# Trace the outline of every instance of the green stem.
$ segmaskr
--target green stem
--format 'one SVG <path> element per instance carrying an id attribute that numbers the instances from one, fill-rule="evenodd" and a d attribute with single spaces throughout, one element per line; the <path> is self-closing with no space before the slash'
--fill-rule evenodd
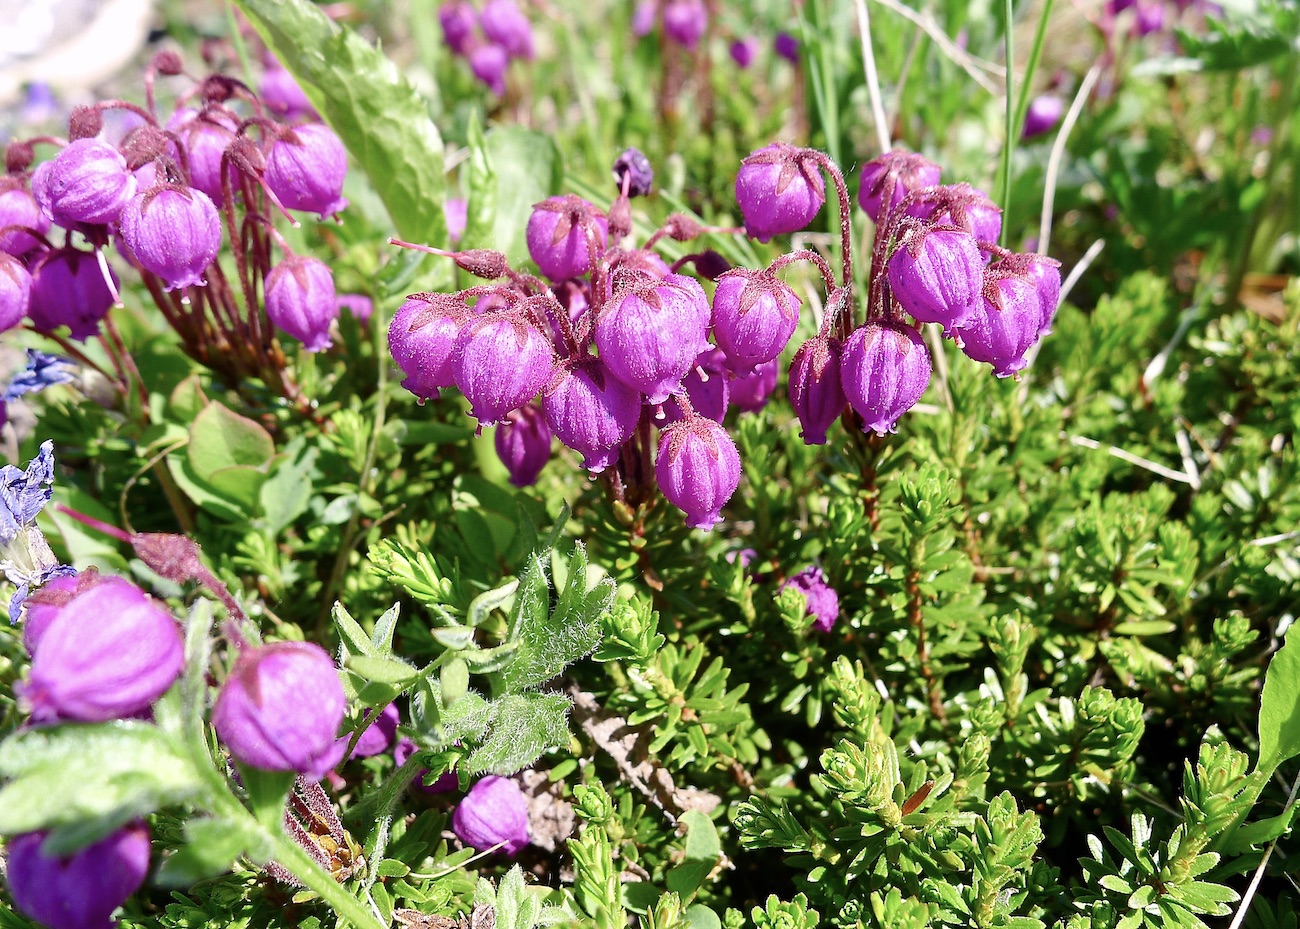
<path id="1" fill-rule="evenodd" d="M 385 925 L 357 898 L 327 872 L 296 843 L 281 832 L 277 835 L 267 831 L 266 835 L 273 850 L 273 860 L 288 870 L 310 890 L 331 906 L 338 915 L 358 929 L 388 929 Z"/>
<path id="2" fill-rule="evenodd" d="M 1045 34 L 1054 0 L 1045 0 L 1037 26 L 1033 43 L 1022 80 L 1012 126 L 1014 128 L 1023 127 L 1029 104 L 1033 81 L 1045 42 Z"/>
<path id="3" fill-rule="evenodd" d="M 999 200 L 1003 211 L 1000 244 L 1005 245 L 1008 237 L 1011 188 L 1011 161 L 1016 139 L 1014 127 L 1015 105 L 1013 90 L 1014 82 L 1014 32 L 1013 27 L 1014 17 L 1013 0 L 1004 0 L 1004 37 L 1006 74 L 1005 83 L 1005 138 L 1000 160 L 999 179 L 1000 193 Z"/>

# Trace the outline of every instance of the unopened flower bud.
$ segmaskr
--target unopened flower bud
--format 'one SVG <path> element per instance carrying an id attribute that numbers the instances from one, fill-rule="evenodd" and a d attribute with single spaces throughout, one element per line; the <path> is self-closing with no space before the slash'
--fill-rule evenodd
<path id="1" fill-rule="evenodd" d="M 425 780 L 430 773 L 428 768 L 423 768 L 417 775 L 413 783 L 414 788 L 422 793 L 431 794 L 445 793 L 456 790 L 458 786 L 458 777 L 453 771 L 446 772 L 431 784 L 426 784 Z M 395 765 L 401 767 L 419 749 L 412 740 L 405 737 L 399 740 L 393 751 Z"/>
<path id="2" fill-rule="evenodd" d="M 6 885 L 16 909 L 50 929 L 104 929 L 115 925 L 111 918 L 113 912 L 142 885 L 148 872 L 151 848 L 148 827 L 142 822 L 136 821 L 68 856 L 60 857 L 46 854 L 42 847 L 49 833 L 36 832 L 19 835 L 9 841 L 7 851 Z"/>
<path id="3" fill-rule="evenodd" d="M 1028 106 L 1022 131 L 1022 139 L 1031 139 L 1049 132 L 1060 122 L 1065 112 L 1065 101 L 1058 95 L 1049 93 L 1036 96 Z"/>
<path id="4" fill-rule="evenodd" d="M 294 771 L 316 781 L 336 765 L 346 748 L 336 738 L 348 705 L 334 662 L 322 648 L 312 643 L 287 641 L 243 649 L 217 697 L 212 714 L 212 725 L 236 761 L 254 768 L 272 771 Z"/>
<path id="5" fill-rule="evenodd" d="M 339 312 L 332 275 L 327 265 L 315 258 L 291 255 L 272 268 L 265 281 L 265 307 L 268 319 L 279 328 L 301 342 L 306 351 L 313 352 L 328 349 L 332 343 L 330 327 Z"/>
<path id="6" fill-rule="evenodd" d="M 757 52 L 758 43 L 756 39 L 750 37 L 743 39 L 735 40 L 729 46 L 729 55 L 739 68 L 745 69 L 750 66 Z"/>
<path id="7" fill-rule="evenodd" d="M 784 143 L 776 143 L 750 154 L 743 160 L 735 181 L 735 195 L 743 217 L 747 233 L 763 242 L 769 241 L 773 236 L 802 230 L 812 221 L 825 202 L 825 185 L 817 166 L 806 154 L 806 150 Z"/>
<path id="8" fill-rule="evenodd" d="M 690 414 L 669 426 L 661 434 L 655 469 L 656 478 L 665 497 L 685 513 L 687 526 L 708 531 L 721 520 L 720 511 L 738 487 L 741 474 L 741 464 L 736 446 L 724 428 L 717 422 L 697 414 Z"/>
<path id="9" fill-rule="evenodd" d="M 503 96 L 506 90 L 505 75 L 509 60 L 508 52 L 501 46 L 493 43 L 478 44 L 469 51 L 468 58 L 471 70 L 476 78 L 485 85 L 497 96 Z"/>
<path id="10" fill-rule="evenodd" d="M 9 226 L 24 227 L 42 235 L 50 229 L 50 220 L 41 210 L 34 197 L 21 179 L 12 177 L 0 178 L 0 231 L 0 251 L 20 258 L 40 245 L 40 240 L 34 235 L 21 229 L 4 229 Z"/>
<path id="11" fill-rule="evenodd" d="M 478 24 L 478 15 L 472 4 L 458 0 L 456 2 L 444 3 L 439 9 L 438 15 L 445 43 L 454 54 L 465 56 L 469 51 L 474 32 Z"/>
<path id="12" fill-rule="evenodd" d="M 35 720 L 43 722 L 59 719 L 95 722 L 132 716 L 144 711 L 173 684 L 182 670 L 183 644 L 178 624 L 164 608 L 127 580 L 105 576 L 67 602 L 41 633 L 32 661 L 28 680 L 20 686 L 20 695 Z"/>
<path id="13" fill-rule="evenodd" d="M 882 224 L 894 208 L 898 206 L 909 193 L 940 184 L 941 171 L 940 166 L 918 154 L 895 149 L 881 155 L 864 165 L 861 174 L 858 202 L 875 224 Z M 916 207 L 908 213 L 918 216 L 928 215 L 929 210 L 923 207 Z"/>
<path id="14" fill-rule="evenodd" d="M 628 197 L 641 197 L 648 196 L 652 189 L 654 173 L 648 158 L 637 148 L 628 148 L 621 153 L 614 163 L 612 173 L 619 190 L 621 191 L 626 180 L 628 187 Z"/>
<path id="15" fill-rule="evenodd" d="M 452 387 L 455 383 L 452 366 L 454 345 L 462 326 L 472 315 L 463 301 L 451 295 L 437 294 L 417 294 L 409 297 L 395 314 L 389 328 L 388 336 L 390 353 L 405 376 L 402 385 L 421 400 L 438 398 L 440 388 Z"/>
<path id="16" fill-rule="evenodd" d="M 463 843 L 479 851 L 497 850 L 510 857 L 517 855 L 529 842 L 529 831 L 527 801 L 516 781 L 490 774 L 476 782 L 455 809 L 452 819 L 452 828 Z"/>
<path id="17" fill-rule="evenodd" d="M 669 39 L 689 49 L 695 49 L 706 30 L 708 23 L 708 13 L 703 0 L 667 0 L 663 8 L 664 31 Z"/>
<path id="18" fill-rule="evenodd" d="M 71 112 L 69 118 L 69 138 L 73 140 L 90 139 L 98 135 L 102 132 L 104 124 L 103 115 L 97 107 L 91 106 L 77 106 Z"/>
<path id="19" fill-rule="evenodd" d="M 503 47 L 512 58 L 532 59 L 534 55 L 532 25 L 513 0 L 489 0 L 484 6 L 480 18 L 480 23 L 485 35 L 489 41 Z"/>
<path id="20" fill-rule="evenodd" d="M 21 261 L 9 254 L 0 251 L 0 331 L 11 329 L 18 325 L 26 315 L 30 304 L 32 285 L 32 278 Z"/>
<path id="21" fill-rule="evenodd" d="M 916 403 L 928 387 L 931 375 L 931 359 L 927 348 L 916 330 L 903 324 L 868 322 L 853 333 L 843 348 L 841 363 L 841 382 L 848 401 L 863 420 L 863 431 L 883 434 L 895 432 L 897 420 Z"/>
<path id="22" fill-rule="evenodd" d="M 777 34 L 774 40 L 773 47 L 777 55 L 793 64 L 799 64 L 799 42 L 794 36 L 787 32 L 782 31 Z"/>
<path id="23" fill-rule="evenodd" d="M 477 277 L 490 280 L 505 276 L 509 268 L 507 258 L 503 253 L 486 249 L 475 249 L 455 253 L 455 262 L 460 268 Z"/>

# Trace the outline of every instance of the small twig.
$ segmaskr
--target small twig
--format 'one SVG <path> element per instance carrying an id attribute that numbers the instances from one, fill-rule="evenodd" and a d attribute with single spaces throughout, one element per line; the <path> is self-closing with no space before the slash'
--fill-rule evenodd
<path id="1" fill-rule="evenodd" d="M 1260 547 L 1265 547 L 1300 538 L 1300 530 L 1285 533 L 1262 537 L 1250 541 L 1248 544 Z"/>
<path id="2" fill-rule="evenodd" d="M 1193 478 L 1188 474 L 1170 469 L 1155 462 L 1112 445 L 1105 445 L 1095 440 L 1081 436 L 1071 436 L 1067 438 L 1072 445 L 1092 449 L 1104 449 L 1114 457 L 1145 469 L 1168 479 L 1195 486 Z"/>
<path id="3" fill-rule="evenodd" d="M 871 33 L 869 13 L 866 0 L 855 0 L 855 6 L 859 28 L 865 78 L 870 100 L 877 138 L 881 153 L 890 151 L 892 147 L 889 127 L 883 105 L 879 78 L 876 67 Z"/>
<path id="4" fill-rule="evenodd" d="M 1191 444 L 1187 434 L 1184 430 L 1180 429 L 1175 433 L 1175 439 L 1179 449 L 1182 461 L 1184 472 L 1189 475 L 1193 488 L 1199 490 L 1201 486 L 1200 473 L 1192 454 Z"/>
<path id="5" fill-rule="evenodd" d="M 1054 198 L 1059 170 L 1069 135 L 1102 71 L 1100 65 L 1094 65 L 1086 74 L 1064 119 L 1058 132 L 1051 151 L 1045 176 L 1043 205 L 1040 217 L 1040 227 L 1038 253 L 1046 255 L 1050 238 L 1054 207 Z"/>

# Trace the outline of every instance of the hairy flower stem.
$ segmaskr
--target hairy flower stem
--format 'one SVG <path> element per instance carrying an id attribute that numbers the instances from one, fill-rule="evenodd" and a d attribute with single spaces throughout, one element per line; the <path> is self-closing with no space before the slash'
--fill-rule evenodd
<path id="1" fill-rule="evenodd" d="M 843 287 L 851 289 L 853 280 L 852 267 L 853 254 L 852 249 L 852 222 L 851 203 L 844 176 L 837 164 L 825 153 L 811 149 L 805 149 L 815 162 L 830 176 L 835 187 L 839 203 L 839 210 L 841 241 L 841 282 Z"/>
<path id="2" fill-rule="evenodd" d="M 821 274 L 828 293 L 835 290 L 835 284 L 833 270 L 823 257 L 815 251 L 805 249 L 781 255 L 771 263 L 768 268 L 769 273 L 774 273 L 786 266 L 797 261 L 808 261 L 816 265 Z"/>

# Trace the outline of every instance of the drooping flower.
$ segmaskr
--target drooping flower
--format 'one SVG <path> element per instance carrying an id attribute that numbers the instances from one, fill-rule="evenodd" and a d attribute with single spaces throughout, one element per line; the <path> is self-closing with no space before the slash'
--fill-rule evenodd
<path id="1" fill-rule="evenodd" d="M 276 63 L 263 71 L 259 85 L 259 96 L 266 108 L 281 118 L 292 121 L 305 118 L 317 118 L 316 112 L 309 98 L 301 86 L 288 70 Z"/>
<path id="2" fill-rule="evenodd" d="M 393 744 L 400 721 L 400 711 L 395 703 L 390 703 L 377 713 L 368 710 L 366 715 L 370 720 L 369 724 L 358 739 L 350 758 L 367 758 L 384 752 Z M 344 736 L 344 743 L 350 741 L 350 736 Z"/>
<path id="3" fill-rule="evenodd" d="M 71 229 L 79 224 L 100 225 L 116 222 L 124 206 L 136 192 L 136 179 L 128 169 L 124 156 L 113 146 L 94 138 L 85 138 L 72 141 L 52 160 L 39 166 L 32 177 L 32 191 L 43 212 L 58 225 Z"/>
<path id="4" fill-rule="evenodd" d="M 23 626 L 23 640 L 29 654 L 34 654 L 38 644 L 52 621 L 61 613 L 63 608 L 77 593 L 96 581 L 97 572 L 93 567 L 80 574 L 67 574 L 52 578 L 26 599 Z"/>
<path id="5" fill-rule="evenodd" d="M 735 181 L 735 195 L 743 217 L 747 233 L 765 243 L 776 235 L 796 232 L 805 228 L 818 213 L 825 201 L 825 185 L 817 166 L 806 154 L 807 150 L 783 143 L 774 143 L 749 155 L 743 160 Z"/>
<path id="6" fill-rule="evenodd" d="M 111 918 L 113 912 L 142 885 L 148 871 L 151 847 L 148 827 L 137 820 L 68 856 L 47 855 L 42 848 L 48 832 L 33 832 L 14 837 L 8 842 L 6 883 L 15 908 L 50 929 L 111 929 L 117 924 Z"/>
<path id="7" fill-rule="evenodd" d="M 49 333 L 63 325 L 69 326 L 71 339 L 83 341 L 97 334 L 100 322 L 114 305 L 114 298 L 95 255 L 72 246 L 43 253 L 31 264 L 32 288 L 28 314 L 37 331 Z M 116 275 L 109 271 L 110 277 L 116 287 Z"/>
<path id="8" fill-rule="evenodd" d="M 519 408 L 539 393 L 549 381 L 555 366 L 554 350 L 548 338 L 518 310 L 493 310 L 471 319 L 462 328 L 453 347 L 452 370 L 456 385 L 471 403 L 471 414 L 485 425 L 501 423 L 511 411 Z"/>
<path id="9" fill-rule="evenodd" d="M 706 30 L 708 22 L 708 12 L 702 0 L 667 0 L 662 12 L 665 35 L 673 41 L 689 49 L 695 49 Z"/>
<path id="10" fill-rule="evenodd" d="M 439 776 L 431 785 L 424 782 L 430 772 L 428 768 L 422 768 L 412 783 L 416 790 L 428 794 L 437 794 L 453 791 L 458 788 L 458 777 L 454 772 L 448 771 Z M 419 750 L 415 743 L 411 739 L 404 737 L 398 741 L 393 753 L 395 764 L 400 767 L 406 763 L 409 758 Z"/>
<path id="11" fill-rule="evenodd" d="M 168 611 L 130 582 L 118 577 L 99 577 L 65 604 L 40 635 L 26 682 L 18 686 L 20 697 L 38 723 L 57 719 L 96 722 L 133 716 L 148 709 L 179 677 L 183 664 L 183 642 L 179 627 Z"/>
<path id="12" fill-rule="evenodd" d="M 525 487 L 535 484 L 541 471 L 550 458 L 552 438 L 552 431 L 537 404 L 529 403 L 509 413 L 504 421 L 497 426 L 494 438 L 494 446 L 498 456 L 509 472 L 511 484 L 517 487 Z"/>
<path id="13" fill-rule="evenodd" d="M 462 326 L 472 315 L 464 302 L 453 295 L 437 294 L 416 294 L 409 297 L 394 315 L 388 334 L 390 352 L 396 363 L 406 376 L 401 385 L 422 400 L 438 398 L 440 389 L 453 386 L 455 382 L 453 370 L 453 348 Z"/>
<path id="14" fill-rule="evenodd" d="M 347 165 L 346 150 L 337 135 L 323 124 L 311 123 L 283 130 L 272 143 L 266 158 L 265 182 L 285 208 L 319 213 L 322 219 L 343 209 L 348 204 L 342 193 Z"/>
<path id="15" fill-rule="evenodd" d="M 819 334 L 804 343 L 796 353 L 791 363 L 788 387 L 790 402 L 802 426 L 802 435 L 806 445 L 819 445 L 827 443 L 826 431 L 843 412 L 847 402 L 841 381 L 840 366 L 841 346 L 838 341 Z"/>
<path id="16" fill-rule="evenodd" d="M 939 184 L 941 173 L 940 166 L 918 154 L 895 149 L 881 155 L 864 165 L 861 173 L 858 202 L 874 223 L 882 224 L 891 211 L 901 203 L 908 194 Z M 910 215 L 923 216 L 929 212 L 923 206 L 908 211 Z"/>
<path id="17" fill-rule="evenodd" d="M 42 212 L 33 195 L 21 179 L 7 176 L 0 179 L 0 231 L 0 251 L 20 257 L 35 249 L 41 243 L 37 237 L 21 228 L 7 229 L 6 227 L 24 227 L 42 235 L 48 232 L 51 220 Z"/>
<path id="18" fill-rule="evenodd" d="M 272 771 L 292 771 L 317 780 L 337 764 L 347 746 L 338 744 L 337 733 L 346 711 L 347 701 L 333 661 L 323 649 L 312 643 L 291 641 L 243 648 L 213 707 L 212 724 L 235 760 L 252 767 Z"/>
<path id="19" fill-rule="evenodd" d="M 1022 139 L 1030 139 L 1047 133 L 1061 121 L 1065 111 L 1065 101 L 1056 94 L 1046 93 L 1035 97 L 1028 106 L 1022 133 Z"/>
<path id="20" fill-rule="evenodd" d="M 695 364 L 681 382 L 681 390 L 685 392 L 692 407 L 699 414 L 720 423 L 725 419 L 730 401 L 730 383 L 725 365 L 726 358 L 719 349 L 711 348 L 699 354 Z M 663 404 L 663 418 L 656 423 L 661 427 L 682 419 L 685 415 L 675 396 L 670 396 Z"/>
<path id="21" fill-rule="evenodd" d="M 737 372 L 747 372 L 759 365 L 777 358 L 787 345 L 797 325 L 801 302 L 790 287 L 769 273 L 738 268 L 727 272 L 719 278 L 713 301 L 713 331 L 715 340 L 726 355 L 728 368 Z"/>
<path id="22" fill-rule="evenodd" d="M 201 111 L 189 109 L 178 110 L 169 123 L 184 145 L 186 150 L 191 186 L 206 194 L 215 205 L 224 203 L 222 165 L 225 152 L 235 140 L 237 125 L 225 112 L 210 106 Z M 233 190 L 237 190 L 237 171 L 227 162 L 227 170 Z M 140 187 L 153 186 L 141 182 Z"/>
<path id="23" fill-rule="evenodd" d="M 172 185 L 161 185 L 136 195 L 123 209 L 120 221 L 120 232 L 131 255 L 140 266 L 161 278 L 167 290 L 204 285 L 204 271 L 218 255 L 222 239 L 220 216 L 212 200 L 200 190 Z"/>
<path id="24" fill-rule="evenodd" d="M 607 245 L 608 223 L 605 215 L 581 198 L 571 194 L 560 197 L 551 197 L 533 206 L 525 231 L 529 254 L 545 276 L 554 282 L 584 275 L 591 269 L 591 250 L 602 253 Z"/>
<path id="25" fill-rule="evenodd" d="M 638 423 L 642 404 L 641 394 L 612 376 L 598 359 L 579 366 L 560 369 L 543 396 L 543 411 L 556 437 L 567 446 L 584 455 L 583 467 L 592 473 L 604 471 L 617 458 L 620 447 L 630 438 Z"/>
<path id="26" fill-rule="evenodd" d="M 882 434 L 895 432 L 897 420 L 916 403 L 928 387 L 931 375 L 931 357 L 917 330 L 903 324 L 868 322 L 855 331 L 844 345 L 841 362 L 841 382 L 849 403 L 863 419 L 863 430 Z"/>
<path id="27" fill-rule="evenodd" d="M 986 270 L 981 296 L 976 308 L 965 323 L 956 330 L 963 352 L 974 360 L 991 364 L 997 377 L 1012 376 L 1026 365 L 1025 354 L 1038 338 L 1043 322 L 1043 304 L 1036 283 L 1027 276 L 995 264 Z"/>
<path id="28" fill-rule="evenodd" d="M 781 589 L 794 588 L 804 595 L 807 605 L 807 613 L 815 617 L 813 626 L 821 632 L 829 632 L 839 617 L 839 599 L 836 591 L 829 585 L 823 572 L 817 566 L 811 566 L 790 577 L 782 585 Z"/>
<path id="29" fill-rule="evenodd" d="M 454 54 L 465 56 L 469 51 L 474 32 L 478 24 L 478 15 L 473 5 L 462 0 L 455 0 L 455 2 L 444 3 L 439 9 L 439 20 L 443 33 L 445 43 Z"/>
<path id="30" fill-rule="evenodd" d="M 611 373 L 630 387 L 647 395 L 647 403 L 660 404 L 681 385 L 682 380 L 695 364 L 697 356 L 708 348 L 707 333 L 710 309 L 702 288 L 693 278 L 672 274 L 661 280 L 643 274 L 633 276 L 622 285 L 605 305 L 595 323 L 595 340 L 601 359 Z"/>
<path id="31" fill-rule="evenodd" d="M 799 60 L 799 42 L 792 34 L 782 31 L 775 36 L 773 46 L 777 55 L 793 64 L 797 64 Z"/>
<path id="32" fill-rule="evenodd" d="M 477 781 L 457 806 L 452 818 L 452 828 L 463 843 L 479 851 L 495 849 L 510 857 L 517 855 L 530 841 L 526 798 L 516 781 L 490 774 Z"/>
<path id="33" fill-rule="evenodd" d="M 655 467 L 656 478 L 665 497 L 685 513 L 687 526 L 708 531 L 721 520 L 720 511 L 738 487 L 741 474 L 741 464 L 736 446 L 724 428 L 714 420 L 689 412 L 684 418 L 670 425 L 662 431 Z"/>
<path id="34" fill-rule="evenodd" d="M 505 95 L 505 74 L 509 61 L 508 54 L 503 47 L 492 43 L 475 45 L 468 54 L 468 59 L 472 72 L 477 79 L 485 85 L 497 96 Z"/>
<path id="35" fill-rule="evenodd" d="M 742 69 L 749 68 L 757 52 L 758 44 L 757 40 L 752 37 L 738 39 L 730 43 L 728 51 L 731 58 Z"/>
<path id="36" fill-rule="evenodd" d="M 333 344 L 329 328 L 339 312 L 332 274 L 327 265 L 315 258 L 291 255 L 272 268 L 265 281 L 265 310 L 272 323 L 302 343 L 305 350 L 311 352 L 326 350 Z"/>
<path id="37" fill-rule="evenodd" d="M 948 332 L 961 324 L 974 310 L 979 297 L 984 265 L 974 235 L 954 228 L 908 222 L 887 264 L 887 275 L 892 293 L 904 310 L 918 321 L 940 323 Z"/>
<path id="38" fill-rule="evenodd" d="M 740 375 L 731 374 L 729 381 L 730 403 L 743 412 L 755 412 L 763 408 L 776 388 L 779 372 L 779 361 L 774 359 L 768 362 L 762 363 L 747 373 Z"/>

